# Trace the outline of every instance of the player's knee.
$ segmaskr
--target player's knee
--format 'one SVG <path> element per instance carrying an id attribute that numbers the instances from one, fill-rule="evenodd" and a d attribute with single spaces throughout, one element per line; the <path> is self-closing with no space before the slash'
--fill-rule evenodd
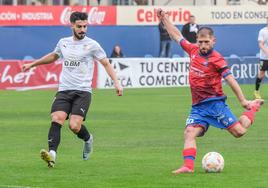
<path id="1" fill-rule="evenodd" d="M 239 138 L 246 134 L 247 130 L 246 132 L 246 129 L 241 129 L 237 130 L 233 132 L 232 133 L 234 137 Z"/>
<path id="2" fill-rule="evenodd" d="M 259 78 L 262 79 L 263 79 L 265 75 L 265 71 L 261 71 L 259 74 Z"/>
<path id="3" fill-rule="evenodd" d="M 69 126 L 69 128 L 72 132 L 77 133 L 78 133 L 81 127 L 81 126 L 78 122 L 72 121 L 70 121 Z"/>
<path id="4" fill-rule="evenodd" d="M 184 132 L 184 138 L 187 140 L 191 139 L 190 140 L 195 138 L 195 134 L 196 136 L 195 132 L 195 128 L 193 126 L 190 126 L 186 127 L 186 128 Z"/>
<path id="5" fill-rule="evenodd" d="M 245 136 L 246 131 L 242 132 L 238 132 L 235 136 L 237 138 L 239 138 L 243 136 L 244 134 Z"/>
<path id="6" fill-rule="evenodd" d="M 66 117 L 64 115 L 56 114 L 51 114 L 51 118 L 52 122 L 56 122 L 62 125 L 63 125 Z"/>

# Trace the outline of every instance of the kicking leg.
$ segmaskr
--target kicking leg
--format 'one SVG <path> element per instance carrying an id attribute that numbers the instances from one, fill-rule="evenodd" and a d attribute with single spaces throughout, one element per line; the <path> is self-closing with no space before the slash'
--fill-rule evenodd
<path id="1" fill-rule="evenodd" d="M 253 124 L 256 112 L 259 110 L 262 105 L 263 105 L 264 101 L 260 99 L 256 99 L 250 103 L 250 109 L 246 111 L 242 114 L 238 123 L 233 126 L 231 126 L 228 130 L 232 135 L 238 138 L 242 136 L 246 133 L 248 128 Z"/>

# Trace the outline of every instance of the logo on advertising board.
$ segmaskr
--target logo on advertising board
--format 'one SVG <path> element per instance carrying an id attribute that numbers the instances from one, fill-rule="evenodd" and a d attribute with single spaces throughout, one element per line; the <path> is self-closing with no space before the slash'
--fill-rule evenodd
<path id="1" fill-rule="evenodd" d="M 137 21 L 140 23 L 155 22 L 159 22 L 159 20 L 157 16 L 157 10 L 156 8 L 147 10 L 148 9 L 143 8 L 139 8 L 137 11 L 136 16 L 137 14 Z M 167 12 L 172 22 L 181 22 L 183 23 L 189 21 L 191 14 L 190 10 L 181 8 L 177 8 L 179 9 L 169 10 Z"/>
<path id="2" fill-rule="evenodd" d="M 59 81 L 60 75 L 62 68 L 62 64 L 65 63 L 62 59 L 60 59 L 53 63 L 48 64 L 41 66 L 39 66 L 32 68 L 28 71 L 22 72 L 21 68 L 24 63 L 28 63 L 31 61 L 10 60 L 12 61 L 0 61 L 0 90 L 20 90 L 45 89 L 58 88 Z M 96 86 L 96 79 L 97 75 L 94 71 L 92 86 L 94 89 Z"/>
<path id="3" fill-rule="evenodd" d="M 117 10 L 117 24 L 120 25 L 156 25 L 160 22 L 157 16 L 157 8 L 155 7 L 147 6 L 149 7 L 143 6 L 139 7 L 118 7 Z M 184 23 L 188 22 L 192 13 L 191 8 L 185 7 L 165 7 L 165 9 L 170 18 L 171 21 L 175 23 Z"/>
<path id="4" fill-rule="evenodd" d="M 110 59 L 110 62 L 116 73 L 118 77 L 118 79 L 120 83 L 123 87 L 132 87 L 133 85 L 131 77 L 131 73 L 129 65 L 128 66 L 125 62 L 121 62 L 117 59 Z M 105 80 L 104 87 L 107 88 L 111 87 L 113 86 L 113 82 L 110 77 L 106 77 Z"/>
<path id="5" fill-rule="evenodd" d="M 182 25 L 189 21 L 190 15 L 194 15 L 196 18 L 196 22 L 201 25 L 208 24 L 261 24 L 265 23 L 265 19 L 268 15 L 267 6 L 198 6 L 200 7 L 192 6 L 165 6 L 161 8 L 166 11 L 169 16 L 170 21 L 176 24 Z M 138 6 L 134 7 L 122 6 L 118 6 L 117 9 L 117 25 L 157 25 L 159 22 L 157 15 L 157 11 L 158 7 L 150 6 Z"/>
<path id="6" fill-rule="evenodd" d="M 88 23 L 91 25 L 116 25 L 116 7 L 112 6 L 107 7 L 101 6 L 97 7 L 87 6 L 45 6 L 47 7 L 41 6 L 0 6 L 0 26 L 26 26 L 45 25 L 43 26 L 50 25 L 66 25 L 70 24 L 69 20 L 71 13 L 75 11 L 79 11 L 88 13 Z"/>
<path id="7" fill-rule="evenodd" d="M 82 9 L 78 11 L 85 12 L 89 13 L 88 14 L 88 23 L 90 24 L 94 24 L 101 25 L 105 23 L 105 20 L 107 20 L 108 14 L 106 10 L 102 8 L 96 7 L 82 7 Z M 70 21 L 69 21 L 71 13 L 74 12 L 74 8 L 72 7 L 65 7 L 62 11 L 60 16 L 60 20 L 61 24 L 66 25 L 66 24 L 70 24 Z M 77 11 L 76 9 L 75 11 Z"/>
<path id="8" fill-rule="evenodd" d="M 57 62 L 38 67 L 31 68 L 29 71 L 25 72 L 21 72 L 21 67 L 23 63 L 28 63 L 30 62 L 16 61 L 1 61 L 0 64 L 0 90 L 3 89 L 21 90 L 36 89 L 57 88 L 58 86 L 59 77 L 61 69 L 61 63 Z"/>

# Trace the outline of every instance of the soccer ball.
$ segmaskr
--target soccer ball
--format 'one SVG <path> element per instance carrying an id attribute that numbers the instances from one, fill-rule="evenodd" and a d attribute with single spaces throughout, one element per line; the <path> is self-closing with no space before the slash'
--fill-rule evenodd
<path id="1" fill-rule="evenodd" d="M 205 155 L 202 160 L 202 168 L 207 172 L 212 173 L 210 172 L 216 173 L 221 172 L 223 170 L 224 166 L 224 159 L 222 155 L 220 153 L 216 152 L 210 152 L 206 154 Z"/>

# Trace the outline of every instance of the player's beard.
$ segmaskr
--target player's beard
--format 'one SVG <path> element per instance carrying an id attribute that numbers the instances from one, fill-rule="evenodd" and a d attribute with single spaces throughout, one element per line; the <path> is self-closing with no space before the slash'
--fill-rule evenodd
<path id="1" fill-rule="evenodd" d="M 200 49 L 201 54 L 203 54 L 203 55 L 207 53 L 209 51 L 207 49 L 203 48 L 204 49 Z"/>
<path id="2" fill-rule="evenodd" d="M 214 48 L 208 49 L 202 48 L 204 49 L 200 49 L 200 52 L 201 54 L 206 56 L 207 55 L 211 53 L 213 49 Z"/>
<path id="3" fill-rule="evenodd" d="M 87 35 L 83 32 L 81 32 L 77 34 L 75 31 L 73 31 L 75 38 L 79 40 L 81 40 Z"/>

